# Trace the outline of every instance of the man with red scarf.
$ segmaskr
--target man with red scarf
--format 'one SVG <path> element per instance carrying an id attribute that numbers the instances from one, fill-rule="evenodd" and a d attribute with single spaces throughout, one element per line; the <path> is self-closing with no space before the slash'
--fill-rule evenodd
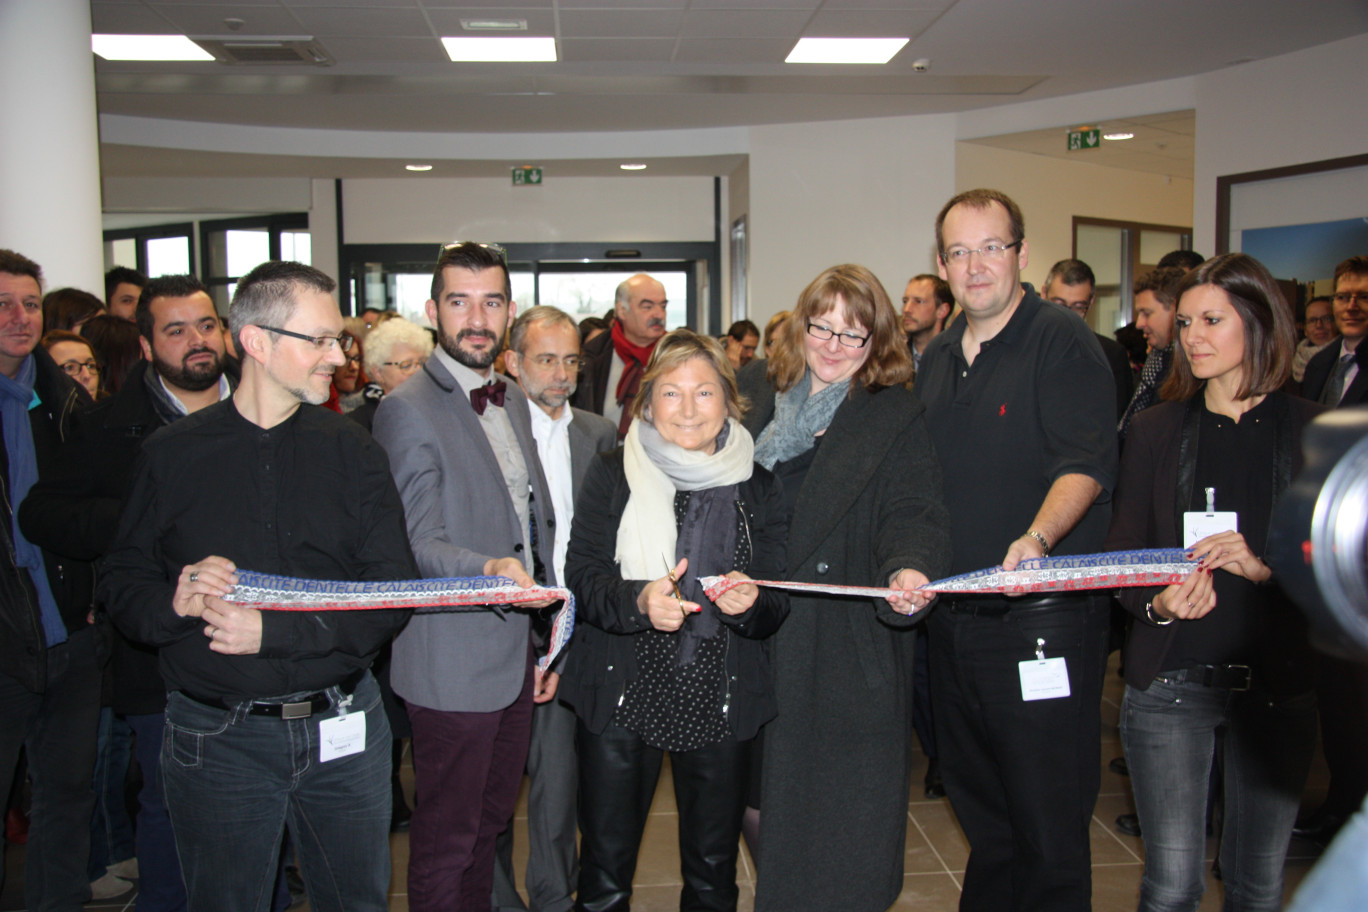
<path id="1" fill-rule="evenodd" d="M 657 342 L 666 332 L 667 297 L 663 285 L 648 274 L 637 274 L 622 282 L 615 291 L 615 318 L 611 332 L 596 337 L 584 346 L 584 372 L 573 405 L 603 415 L 617 425 L 619 442 L 624 437 L 631 420 L 632 404 L 638 390 L 643 373 Z"/>

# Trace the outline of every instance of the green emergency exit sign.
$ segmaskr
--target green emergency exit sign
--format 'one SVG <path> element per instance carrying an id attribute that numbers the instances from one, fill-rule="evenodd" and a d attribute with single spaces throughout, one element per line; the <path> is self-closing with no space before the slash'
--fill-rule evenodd
<path id="1" fill-rule="evenodd" d="M 1073 130 L 1068 132 L 1068 151 L 1097 148 L 1100 143 L 1100 129 L 1095 128 L 1091 129 Z"/>
<path id="2" fill-rule="evenodd" d="M 543 173 L 541 167 L 522 166 L 512 167 L 512 182 L 514 186 L 533 185 L 541 185 Z"/>

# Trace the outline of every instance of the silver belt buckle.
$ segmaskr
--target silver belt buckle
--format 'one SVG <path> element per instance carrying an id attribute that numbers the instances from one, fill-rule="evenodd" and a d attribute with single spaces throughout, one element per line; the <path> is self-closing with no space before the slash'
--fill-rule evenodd
<path id="1" fill-rule="evenodd" d="M 306 718 L 310 717 L 313 713 L 312 701 L 285 703 L 281 704 L 281 719 L 288 720 Z"/>

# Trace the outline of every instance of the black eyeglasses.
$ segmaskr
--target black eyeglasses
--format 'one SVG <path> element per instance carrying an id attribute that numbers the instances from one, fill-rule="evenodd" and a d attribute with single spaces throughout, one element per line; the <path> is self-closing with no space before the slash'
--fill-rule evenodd
<path id="1" fill-rule="evenodd" d="M 840 345 L 848 348 L 857 349 L 862 348 L 867 344 L 869 337 L 846 331 L 838 333 L 828 327 L 808 321 L 807 326 L 807 334 L 824 342 L 836 337 Z"/>
<path id="2" fill-rule="evenodd" d="M 1338 292 L 1333 295 L 1334 301 L 1339 304 L 1346 305 L 1356 303 L 1361 306 L 1368 306 L 1368 292 Z"/>
<path id="3" fill-rule="evenodd" d="M 98 364 L 94 359 L 85 361 L 71 360 L 63 362 L 59 365 L 65 374 L 72 377 L 76 377 L 83 369 L 93 376 L 99 374 L 100 370 Z"/>
<path id="4" fill-rule="evenodd" d="M 330 351 L 334 344 L 344 353 L 350 351 L 354 342 L 353 337 L 347 334 L 340 334 L 336 336 L 313 336 L 299 333 L 275 327 L 260 325 L 259 328 L 274 333 L 308 341 L 319 351 Z"/>
<path id="5" fill-rule="evenodd" d="M 439 261 L 449 251 L 465 246 L 473 246 L 485 249 L 497 255 L 506 266 L 508 258 L 506 249 L 502 246 L 495 243 L 457 240 L 443 244 L 439 249 L 438 256 Z"/>

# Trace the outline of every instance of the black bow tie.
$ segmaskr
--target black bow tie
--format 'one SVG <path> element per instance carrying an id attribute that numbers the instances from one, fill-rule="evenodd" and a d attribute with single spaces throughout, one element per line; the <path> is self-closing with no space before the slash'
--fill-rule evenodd
<path id="1" fill-rule="evenodd" d="M 488 403 L 500 407 L 504 406 L 506 386 L 506 382 L 500 381 L 495 383 L 477 387 L 470 391 L 471 404 L 477 415 L 483 415 Z"/>

